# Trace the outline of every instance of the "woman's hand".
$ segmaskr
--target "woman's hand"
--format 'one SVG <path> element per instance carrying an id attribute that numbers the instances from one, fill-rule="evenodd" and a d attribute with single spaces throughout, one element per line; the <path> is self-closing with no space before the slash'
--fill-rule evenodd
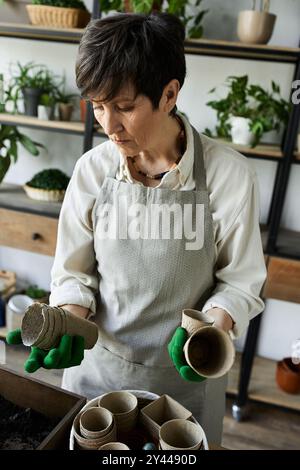
<path id="1" fill-rule="evenodd" d="M 227 333 L 228 333 L 228 331 L 232 329 L 234 325 L 234 322 L 232 318 L 224 309 L 215 307 L 205 312 L 209 315 L 214 318 L 215 322 L 214 321 L 214 326 L 221 329 Z"/>

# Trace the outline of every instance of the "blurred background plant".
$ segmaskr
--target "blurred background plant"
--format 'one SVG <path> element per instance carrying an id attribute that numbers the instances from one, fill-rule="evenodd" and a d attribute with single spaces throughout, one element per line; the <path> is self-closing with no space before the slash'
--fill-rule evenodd
<path id="1" fill-rule="evenodd" d="M 18 159 L 18 143 L 22 145 L 26 150 L 34 156 L 38 156 L 39 152 L 38 147 L 46 148 L 42 144 L 33 141 L 27 136 L 19 131 L 17 127 L 4 124 L 0 124 L 0 183 L 1 183 L 9 168 L 11 163 L 15 163 Z M 0 113 L 6 113 L 6 106 L 9 96 L 4 87 L 4 82 L 3 75 L 0 73 Z"/>
<path id="2" fill-rule="evenodd" d="M 164 1 L 160 0 L 99 0 L 101 11 L 107 13 L 111 11 L 142 13 L 148 13 L 156 11 L 172 13 L 180 18 L 186 28 L 186 33 L 188 38 L 201 38 L 203 34 L 202 20 L 209 10 L 205 10 L 201 9 L 202 0 L 198 0 L 194 1 L 190 0 L 168 0 Z"/>
<path id="3" fill-rule="evenodd" d="M 205 134 L 212 137 L 215 135 L 221 138 L 231 138 L 231 126 L 230 121 L 232 117 L 241 117 L 249 119 L 249 128 L 254 136 L 252 147 L 256 146 L 260 141 L 263 135 L 267 132 L 274 130 L 278 132 L 287 124 L 291 105 L 281 97 L 279 85 L 272 81 L 271 84 L 271 91 L 267 91 L 262 86 L 249 84 L 249 79 L 247 75 L 242 76 L 228 76 L 224 84 L 229 90 L 226 96 L 218 100 L 213 100 L 205 103 L 210 107 L 216 111 L 218 123 L 214 132 L 209 129 L 205 128 Z M 215 87 L 208 93 L 215 93 L 216 89 Z"/>

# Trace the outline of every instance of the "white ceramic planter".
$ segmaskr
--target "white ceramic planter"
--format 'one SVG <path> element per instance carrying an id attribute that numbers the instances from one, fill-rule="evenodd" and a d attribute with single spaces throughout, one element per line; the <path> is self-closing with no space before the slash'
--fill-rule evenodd
<path id="1" fill-rule="evenodd" d="M 276 15 L 267 12 L 261 11 L 248 10 L 244 11 L 241 11 L 238 16 L 237 31 L 237 35 L 241 42 L 251 44 L 267 44 L 270 39 L 272 35 L 276 19 Z"/>
<path id="2" fill-rule="evenodd" d="M 38 118 L 42 120 L 53 120 L 54 118 L 54 107 L 41 105 L 38 105 Z"/>
<path id="3" fill-rule="evenodd" d="M 242 117 L 237 117 L 233 116 L 230 120 L 231 128 L 231 132 L 232 142 L 239 145 L 243 145 L 248 146 L 252 144 L 254 139 L 254 137 L 253 133 L 249 130 L 250 119 Z"/>

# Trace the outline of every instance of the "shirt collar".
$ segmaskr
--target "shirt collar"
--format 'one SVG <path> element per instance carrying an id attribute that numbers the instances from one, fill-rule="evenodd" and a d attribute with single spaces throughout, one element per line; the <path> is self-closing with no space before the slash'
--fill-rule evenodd
<path id="1" fill-rule="evenodd" d="M 176 112 L 181 119 L 184 124 L 187 142 L 186 149 L 181 159 L 175 168 L 171 172 L 166 174 L 163 178 L 164 182 L 176 171 L 178 172 L 180 185 L 184 186 L 192 170 L 193 165 L 194 161 L 194 150 L 193 133 L 192 128 L 188 120 L 184 115 L 179 112 Z M 116 180 L 123 180 L 125 175 L 125 178 L 132 183 L 137 183 L 137 181 L 132 178 L 130 171 L 128 167 L 127 158 L 119 151 L 121 157 L 120 160 L 120 164 L 116 176 Z M 139 183 L 142 185 L 142 183 L 138 182 Z"/>

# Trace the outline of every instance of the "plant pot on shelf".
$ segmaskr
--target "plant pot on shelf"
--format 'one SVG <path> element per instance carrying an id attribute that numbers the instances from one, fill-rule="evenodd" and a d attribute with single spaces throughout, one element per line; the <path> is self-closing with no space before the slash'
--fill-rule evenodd
<path id="1" fill-rule="evenodd" d="M 241 42 L 251 44 L 267 44 L 270 39 L 272 35 L 276 19 L 276 15 L 263 11 L 248 10 L 246 11 L 241 11 L 238 16 L 237 33 L 238 37 Z"/>
<path id="2" fill-rule="evenodd" d="M 292 359 L 288 357 L 277 363 L 276 376 L 276 381 L 279 387 L 284 391 L 291 394 L 300 394 L 300 364 L 293 364 Z"/>
<path id="3" fill-rule="evenodd" d="M 44 120 L 54 120 L 54 112 L 55 110 L 54 106 L 50 106 L 38 105 L 38 118 Z"/>
<path id="4" fill-rule="evenodd" d="M 90 20 L 91 15 L 88 11 L 81 9 L 75 8 L 71 8 L 55 7 L 43 5 L 27 5 L 27 10 L 30 21 L 33 25 L 37 25 L 48 26 L 59 28 L 83 28 L 87 25 Z"/>
<path id="5" fill-rule="evenodd" d="M 33 116 L 37 117 L 38 115 L 38 108 L 40 97 L 42 93 L 42 89 L 32 88 L 27 88 L 27 87 L 22 89 L 23 96 L 24 100 L 24 104 L 25 114 L 29 116 Z"/>
<path id="6" fill-rule="evenodd" d="M 70 121 L 71 119 L 72 113 L 74 108 L 72 104 L 68 103 L 59 103 L 58 105 L 59 115 L 59 119 L 62 121 Z"/>
<path id="7" fill-rule="evenodd" d="M 80 118 L 83 123 L 85 123 L 86 119 L 87 105 L 87 101 L 85 99 L 81 99 L 80 102 Z M 94 124 L 96 124 L 98 123 L 94 116 Z"/>
<path id="8" fill-rule="evenodd" d="M 232 116 L 230 120 L 231 128 L 231 132 L 232 142 L 239 145 L 243 145 L 248 146 L 252 144 L 254 139 L 254 136 L 249 127 L 250 123 L 250 119 L 242 117 L 236 116 Z"/>

